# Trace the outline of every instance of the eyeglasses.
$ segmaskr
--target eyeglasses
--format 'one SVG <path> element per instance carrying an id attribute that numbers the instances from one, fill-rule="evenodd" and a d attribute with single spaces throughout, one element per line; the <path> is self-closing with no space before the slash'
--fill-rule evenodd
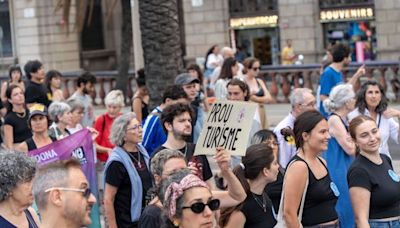
<path id="1" fill-rule="evenodd" d="M 252 70 L 255 71 L 260 70 L 260 67 L 253 67 Z"/>
<path id="2" fill-rule="evenodd" d="M 315 107 L 316 103 L 315 101 L 313 102 L 311 102 L 307 104 L 300 104 L 301 106 L 310 107 Z"/>
<path id="3" fill-rule="evenodd" d="M 190 208 L 192 212 L 198 214 L 202 213 L 205 209 L 206 205 L 207 206 L 213 211 L 218 210 L 220 206 L 220 200 L 218 199 L 212 199 L 206 204 L 205 204 L 202 202 L 197 202 L 193 204 L 190 206 L 186 207 L 182 207 L 182 209 L 186 209 Z"/>
<path id="4" fill-rule="evenodd" d="M 142 125 L 136 125 L 130 128 L 127 128 L 127 131 L 136 130 L 140 129 L 141 127 L 142 129 Z"/>
<path id="5" fill-rule="evenodd" d="M 47 190 L 46 188 L 45 193 L 55 190 L 68 191 L 72 191 L 79 192 L 83 193 L 83 196 L 87 199 L 89 198 L 91 194 L 91 190 L 89 188 L 81 189 L 75 188 L 59 187 L 53 187 L 48 189 Z"/>

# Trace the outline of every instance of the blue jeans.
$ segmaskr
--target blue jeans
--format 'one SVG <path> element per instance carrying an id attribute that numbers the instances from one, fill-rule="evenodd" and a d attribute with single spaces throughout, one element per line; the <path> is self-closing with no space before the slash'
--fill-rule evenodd
<path id="1" fill-rule="evenodd" d="M 395 220 L 391 221 L 380 222 L 376 221 L 369 221 L 370 227 L 373 228 L 400 228 L 400 220 Z"/>

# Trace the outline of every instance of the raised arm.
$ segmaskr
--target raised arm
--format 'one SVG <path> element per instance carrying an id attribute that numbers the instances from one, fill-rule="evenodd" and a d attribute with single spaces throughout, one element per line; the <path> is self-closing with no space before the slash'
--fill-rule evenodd
<path id="1" fill-rule="evenodd" d="M 355 145 L 350 136 L 343 125 L 339 117 L 333 115 L 328 119 L 329 131 L 330 135 L 335 138 L 338 142 L 339 144 L 348 155 L 354 156 L 355 154 Z"/>

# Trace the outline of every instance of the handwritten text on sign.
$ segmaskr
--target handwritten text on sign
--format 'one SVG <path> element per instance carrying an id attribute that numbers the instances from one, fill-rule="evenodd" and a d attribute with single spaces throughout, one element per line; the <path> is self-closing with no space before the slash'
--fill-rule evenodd
<path id="1" fill-rule="evenodd" d="M 206 154 L 210 155 L 215 154 L 215 147 L 223 147 L 229 151 L 233 155 L 238 155 L 243 156 L 245 153 L 247 145 L 248 135 L 249 135 L 257 107 L 257 105 L 253 103 L 232 101 L 217 101 L 207 115 L 202 131 L 196 145 L 195 155 L 202 154 Z"/>

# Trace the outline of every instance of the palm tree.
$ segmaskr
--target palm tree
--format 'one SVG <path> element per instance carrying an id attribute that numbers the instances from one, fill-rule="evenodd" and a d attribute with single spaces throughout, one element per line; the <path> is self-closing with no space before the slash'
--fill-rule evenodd
<path id="1" fill-rule="evenodd" d="M 179 72 L 183 70 L 183 61 L 180 34 L 178 7 L 178 0 L 139 0 L 140 23 L 142 40 L 142 44 L 144 55 L 145 70 L 147 86 L 151 95 L 151 105 L 157 105 L 160 103 L 162 95 L 166 85 L 172 84 L 175 77 Z"/>

